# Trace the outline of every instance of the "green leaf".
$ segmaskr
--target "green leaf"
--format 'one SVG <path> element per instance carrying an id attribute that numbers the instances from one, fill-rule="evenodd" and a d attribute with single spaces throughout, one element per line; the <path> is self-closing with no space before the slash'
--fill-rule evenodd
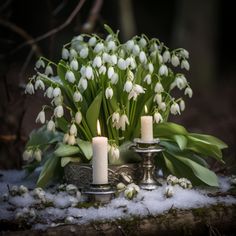
<path id="1" fill-rule="evenodd" d="M 200 179 L 201 181 L 210 186 L 218 187 L 219 186 L 218 181 L 218 179 L 215 173 L 206 168 L 191 160 L 187 158 L 175 155 L 174 158 L 178 159 L 180 161 L 186 165 L 192 170 L 196 177 Z"/>
<path id="2" fill-rule="evenodd" d="M 92 156 L 92 146 L 91 142 L 82 140 L 83 139 L 77 139 L 77 144 L 86 158 L 89 160 L 91 160 Z"/>
<path id="3" fill-rule="evenodd" d="M 106 24 L 104 24 L 104 27 L 107 32 L 112 35 L 116 35 L 115 34 L 111 28 Z"/>
<path id="4" fill-rule="evenodd" d="M 71 162 L 76 163 L 80 163 L 81 161 L 81 159 L 77 157 L 62 157 L 61 160 L 61 167 L 65 167 L 67 164 Z"/>
<path id="5" fill-rule="evenodd" d="M 81 152 L 80 148 L 76 146 L 72 146 L 64 144 L 62 144 L 55 150 L 54 155 L 57 157 L 61 157 L 74 155 L 80 153 L 81 153 Z"/>
<path id="6" fill-rule="evenodd" d="M 37 186 L 40 187 L 44 188 L 49 182 L 49 181 L 53 179 L 51 178 L 55 176 L 56 170 L 59 166 L 60 162 L 60 158 L 54 155 L 51 155 L 44 165 L 37 182 Z"/>
<path id="7" fill-rule="evenodd" d="M 185 136 L 181 135 L 174 135 L 173 138 L 176 142 L 181 150 L 184 150 L 186 148 L 187 142 L 187 138 Z"/>
<path id="8" fill-rule="evenodd" d="M 164 123 L 160 123 L 154 126 L 154 133 L 156 137 L 165 137 L 170 138 L 174 136 L 172 135 L 187 135 L 188 133 L 186 129 L 182 126 L 174 123 L 168 122 L 162 122 Z"/>
<path id="9" fill-rule="evenodd" d="M 89 107 L 86 114 L 86 120 L 89 127 L 93 136 L 96 136 L 97 134 L 97 121 L 100 113 L 100 109 L 102 100 L 102 90 L 95 98 Z"/>
<path id="10" fill-rule="evenodd" d="M 216 146 L 221 149 L 227 148 L 228 147 L 226 143 L 225 143 L 219 139 L 215 137 L 210 135 L 200 134 L 194 133 L 190 133 L 189 135 L 200 140 L 208 142 L 210 144 L 212 144 Z"/>
<path id="11" fill-rule="evenodd" d="M 58 118 L 56 119 L 57 123 L 57 127 L 65 133 L 68 131 L 68 123 L 64 117 L 60 117 L 62 118 Z"/>

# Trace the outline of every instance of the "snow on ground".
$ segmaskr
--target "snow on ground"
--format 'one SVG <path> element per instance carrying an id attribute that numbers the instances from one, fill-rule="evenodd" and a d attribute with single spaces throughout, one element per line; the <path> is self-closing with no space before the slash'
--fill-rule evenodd
<path id="1" fill-rule="evenodd" d="M 183 189 L 178 185 L 174 186 L 174 195 L 170 198 L 166 198 L 164 194 L 165 193 L 166 183 L 163 181 L 163 185 L 156 190 L 152 191 L 147 191 L 141 190 L 137 196 L 132 200 L 128 200 L 121 196 L 112 200 L 109 204 L 99 207 L 79 208 L 75 207 L 79 200 L 83 200 L 78 193 L 69 194 L 65 191 L 57 191 L 49 189 L 44 194 L 38 193 L 37 198 L 34 191 L 27 192 L 21 195 L 11 196 L 8 201 L 4 201 L 2 196 L 0 200 L 0 220 L 2 219 L 11 220 L 22 217 L 21 213 L 23 212 L 28 215 L 28 220 L 33 223 L 33 228 L 44 228 L 66 222 L 67 223 L 81 224 L 101 220 L 110 220 L 120 218 L 124 218 L 135 215 L 136 216 L 142 216 L 162 214 L 172 208 L 187 209 L 207 206 L 220 203 L 228 205 L 231 204 L 236 204 L 236 198 L 231 196 L 221 197 L 210 197 L 206 194 L 210 192 L 216 192 L 216 189 L 207 188 L 197 189 Z M 35 178 L 31 179 L 25 179 L 25 171 L 20 171 L 13 170 L 9 171 L 0 171 L 0 194 L 1 196 L 8 191 L 7 185 L 11 186 L 16 185 L 24 185 L 32 189 L 35 187 Z M 229 177 L 219 177 L 220 185 L 220 191 L 225 192 L 231 188 Z"/>

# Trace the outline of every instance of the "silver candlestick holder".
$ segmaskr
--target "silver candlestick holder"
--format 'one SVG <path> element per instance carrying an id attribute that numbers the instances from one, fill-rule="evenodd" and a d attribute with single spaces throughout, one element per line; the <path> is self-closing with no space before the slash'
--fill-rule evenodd
<path id="1" fill-rule="evenodd" d="M 82 192 L 88 196 L 88 200 L 91 201 L 101 203 L 107 203 L 113 198 L 115 194 L 115 190 L 112 186 L 112 185 L 108 183 L 109 184 L 90 184 L 89 188 L 86 189 Z"/>
<path id="2" fill-rule="evenodd" d="M 141 156 L 142 160 L 141 164 L 142 176 L 139 182 L 139 184 L 140 188 L 145 190 L 149 190 L 149 191 L 157 189 L 161 185 L 156 179 L 154 175 L 155 171 L 154 156 L 158 153 L 162 152 L 163 148 L 159 145 L 160 140 L 158 139 L 153 139 L 152 141 L 148 142 L 142 141 L 141 139 L 137 138 L 138 139 L 134 139 L 134 143 L 131 147 L 132 151 L 133 150 Z"/>

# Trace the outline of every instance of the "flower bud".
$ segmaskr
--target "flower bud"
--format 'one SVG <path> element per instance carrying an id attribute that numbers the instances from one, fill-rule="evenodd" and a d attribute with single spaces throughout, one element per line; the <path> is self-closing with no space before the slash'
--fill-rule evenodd
<path id="1" fill-rule="evenodd" d="M 31 95 L 34 94 L 34 87 L 32 83 L 30 81 L 26 86 L 25 93 L 27 93 Z"/>
<path id="2" fill-rule="evenodd" d="M 87 58 L 89 52 L 87 47 L 83 47 L 85 48 L 82 48 L 79 54 L 81 58 Z"/>
<path id="3" fill-rule="evenodd" d="M 94 52 L 97 53 L 98 53 L 104 49 L 104 44 L 102 43 L 97 43 L 94 49 Z"/>
<path id="4" fill-rule="evenodd" d="M 164 102 L 160 102 L 162 103 L 158 103 L 158 106 L 160 110 L 165 111 L 166 111 L 166 103 Z"/>
<path id="5" fill-rule="evenodd" d="M 62 50 L 62 57 L 65 61 L 66 60 L 69 58 L 70 54 L 68 50 L 68 48 L 67 50 L 64 46 Z"/>
<path id="6" fill-rule="evenodd" d="M 96 37 L 91 37 L 88 42 L 89 46 L 94 46 L 95 45 L 97 40 Z"/>
<path id="7" fill-rule="evenodd" d="M 36 161 L 37 160 L 39 163 L 41 161 L 42 157 L 42 151 L 39 149 L 37 149 L 34 153 L 33 155 Z"/>
<path id="8" fill-rule="evenodd" d="M 114 51 L 116 49 L 116 45 L 114 41 L 109 41 L 107 47 L 109 52 L 110 51 Z"/>
<path id="9" fill-rule="evenodd" d="M 51 66 L 49 65 L 47 65 L 45 70 L 45 74 L 48 75 L 46 76 L 53 75 L 53 70 Z"/>
<path id="10" fill-rule="evenodd" d="M 70 63 L 70 68 L 73 70 L 77 71 L 79 67 L 78 62 L 76 59 L 73 59 Z"/>
<path id="11" fill-rule="evenodd" d="M 180 63 L 179 59 L 174 53 L 171 58 L 171 62 L 174 67 L 177 67 Z"/>
<path id="12" fill-rule="evenodd" d="M 73 135 L 69 135 L 68 142 L 67 140 L 68 145 L 72 145 L 73 146 L 76 142 L 75 136 Z"/>
<path id="13" fill-rule="evenodd" d="M 184 69 L 188 70 L 189 72 L 190 66 L 187 60 L 186 61 L 185 59 L 181 61 L 181 68 Z"/>
<path id="14" fill-rule="evenodd" d="M 75 124 L 73 123 L 70 128 L 70 132 L 69 130 L 70 135 L 78 136 L 77 135 L 77 128 Z"/>
<path id="15" fill-rule="evenodd" d="M 132 89 L 133 85 L 131 81 L 129 80 L 127 80 L 124 86 L 123 92 L 124 91 L 126 91 L 128 94 Z"/>
<path id="16" fill-rule="evenodd" d="M 109 88 L 106 88 L 105 93 L 106 99 L 111 99 L 113 96 L 113 89 L 111 87 L 107 87 Z"/>
<path id="17" fill-rule="evenodd" d="M 157 123 L 163 122 L 163 119 L 160 113 L 159 112 L 155 112 L 154 115 L 153 119 L 154 117 L 154 122 Z"/>
<path id="18" fill-rule="evenodd" d="M 141 48 L 143 48 L 147 45 L 147 41 L 143 38 L 142 37 L 139 41 L 139 44 Z"/>
<path id="19" fill-rule="evenodd" d="M 130 81 L 133 81 L 134 77 L 134 75 L 132 71 L 130 70 L 128 70 L 128 76 L 127 76 Z"/>
<path id="20" fill-rule="evenodd" d="M 76 115 L 75 113 L 75 120 L 76 124 L 80 125 L 79 124 L 81 123 L 82 119 L 82 115 L 80 111 L 77 111 Z"/>
<path id="21" fill-rule="evenodd" d="M 49 86 L 51 87 L 48 87 L 44 95 L 45 96 L 46 95 L 49 99 L 53 98 L 53 87 Z"/>
<path id="22" fill-rule="evenodd" d="M 61 89 L 58 87 L 56 87 L 53 91 L 53 97 L 55 98 L 61 95 Z"/>
<path id="23" fill-rule="evenodd" d="M 115 72 L 114 73 L 114 68 L 113 67 L 109 67 L 107 73 L 109 79 L 111 79 L 111 78 Z"/>
<path id="24" fill-rule="evenodd" d="M 152 74 L 154 70 L 154 67 L 152 63 L 149 63 L 148 66 L 149 73 Z"/>
<path id="25" fill-rule="evenodd" d="M 118 63 L 117 64 L 119 69 L 122 70 L 126 70 L 127 69 L 126 62 L 123 58 L 119 58 Z"/>
<path id="26" fill-rule="evenodd" d="M 27 149 L 23 152 L 22 156 L 24 161 L 29 161 L 33 156 L 33 150 L 31 149 Z"/>
<path id="27" fill-rule="evenodd" d="M 146 63 L 147 61 L 146 55 L 144 51 L 141 51 L 139 55 L 139 59 L 141 63 Z"/>
<path id="28" fill-rule="evenodd" d="M 179 104 L 181 112 L 182 111 L 186 110 L 185 109 L 185 104 L 184 100 L 181 100 Z"/>
<path id="29" fill-rule="evenodd" d="M 47 130 L 50 131 L 55 131 L 55 124 L 53 120 L 50 120 L 47 124 Z"/>
<path id="30" fill-rule="evenodd" d="M 86 68 L 85 75 L 87 79 L 93 79 L 94 75 L 93 74 L 93 70 L 91 66 L 87 66 Z"/>
<path id="31" fill-rule="evenodd" d="M 93 67 L 95 67 L 100 68 L 102 64 L 102 60 L 100 56 L 96 56 L 93 61 Z"/>
<path id="32" fill-rule="evenodd" d="M 134 45 L 134 41 L 132 40 L 128 40 L 130 41 L 127 41 L 125 45 L 126 45 L 127 50 L 131 51 L 133 49 Z"/>
<path id="33" fill-rule="evenodd" d="M 114 54 L 110 56 L 110 61 L 112 65 L 116 65 L 117 63 L 117 56 Z"/>
<path id="34" fill-rule="evenodd" d="M 158 53 L 158 58 L 159 64 L 162 64 L 163 63 L 163 59 L 162 55 Z"/>
<path id="35" fill-rule="evenodd" d="M 44 61 L 40 58 L 40 60 L 39 58 L 35 65 L 37 69 L 40 69 L 41 67 L 44 68 L 45 66 L 45 65 Z"/>
<path id="36" fill-rule="evenodd" d="M 65 75 L 65 79 L 69 81 L 70 83 L 74 83 L 76 79 L 75 80 L 75 76 L 73 72 L 71 71 L 67 71 Z"/>
<path id="37" fill-rule="evenodd" d="M 163 54 L 162 58 L 163 56 L 163 62 L 165 63 L 170 61 L 170 53 L 167 49 Z"/>
<path id="38" fill-rule="evenodd" d="M 42 124 L 46 123 L 45 122 L 45 113 L 43 109 L 42 111 L 40 111 L 36 119 L 36 123 L 40 122 Z"/>
<path id="39" fill-rule="evenodd" d="M 70 51 L 70 56 L 69 54 L 70 59 L 76 58 L 77 56 L 77 51 L 76 53 L 75 49 L 71 48 Z"/>
<path id="40" fill-rule="evenodd" d="M 44 90 L 45 90 L 45 86 L 42 80 L 41 79 L 37 79 L 35 83 L 35 90 L 39 89 L 37 88 Z"/>
<path id="41" fill-rule="evenodd" d="M 138 56 L 140 52 L 140 49 L 138 45 L 136 43 L 133 47 L 132 51 L 133 55 Z"/>
<path id="42" fill-rule="evenodd" d="M 193 92 L 191 88 L 189 87 L 187 87 L 184 92 L 184 94 L 189 96 L 189 98 L 191 98 L 193 94 Z"/>
<path id="43" fill-rule="evenodd" d="M 64 143 L 66 144 L 67 143 L 69 138 L 69 134 L 67 132 L 65 135 L 64 133 L 63 142 Z"/>
<path id="44" fill-rule="evenodd" d="M 82 77 L 79 82 L 78 86 L 80 89 L 80 87 L 84 90 L 86 90 L 88 86 L 88 82 L 87 79 L 86 79 Z"/>
<path id="45" fill-rule="evenodd" d="M 56 118 L 60 118 L 63 117 L 64 113 L 63 107 L 61 105 L 57 106 L 54 110 L 54 114 Z"/>
<path id="46" fill-rule="evenodd" d="M 73 100 L 76 102 L 82 102 L 83 100 L 83 98 L 80 92 L 78 91 L 76 91 L 73 96 Z"/>
<path id="47" fill-rule="evenodd" d="M 159 82 L 157 82 L 155 86 L 154 92 L 155 91 L 157 93 L 161 93 L 165 90 L 164 89 L 161 83 Z"/>
<path id="48" fill-rule="evenodd" d="M 162 64 L 160 67 L 158 72 L 161 77 L 163 75 L 168 76 L 168 69 L 166 65 Z"/>

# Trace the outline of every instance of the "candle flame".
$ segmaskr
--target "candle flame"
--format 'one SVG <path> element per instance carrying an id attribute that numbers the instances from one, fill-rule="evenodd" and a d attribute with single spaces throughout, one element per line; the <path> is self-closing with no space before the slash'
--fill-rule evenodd
<path id="1" fill-rule="evenodd" d="M 144 111 L 145 109 L 145 114 L 149 113 L 148 112 L 147 106 L 145 104 Z"/>
<path id="2" fill-rule="evenodd" d="M 101 129 L 99 120 L 97 120 L 97 133 L 100 137 L 101 133 Z"/>

